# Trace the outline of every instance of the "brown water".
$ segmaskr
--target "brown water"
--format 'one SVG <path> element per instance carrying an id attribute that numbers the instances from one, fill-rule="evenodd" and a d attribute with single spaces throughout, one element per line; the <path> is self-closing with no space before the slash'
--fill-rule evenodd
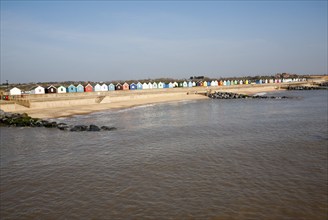
<path id="1" fill-rule="evenodd" d="M 193 102 L 183 102 L 172 104 L 151 105 L 119 111 L 111 111 L 57 120 L 73 124 L 92 124 L 118 126 L 118 131 L 93 133 L 89 132 L 77 133 L 65 132 L 54 129 L 36 128 L 1 128 L 1 156 L 0 215 L 1 219 L 328 219 L 328 184 L 327 163 L 328 159 L 327 114 L 327 91 L 294 91 L 283 94 L 300 98 L 284 100 L 208 100 Z"/>

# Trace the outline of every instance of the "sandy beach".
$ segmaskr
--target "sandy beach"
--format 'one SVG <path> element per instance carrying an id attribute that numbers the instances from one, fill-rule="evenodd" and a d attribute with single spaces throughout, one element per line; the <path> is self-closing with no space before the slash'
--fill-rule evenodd
<path id="1" fill-rule="evenodd" d="M 76 94 L 55 94 L 35 95 L 26 97 L 29 103 L 30 107 L 25 107 L 19 104 L 15 103 L 8 104 L 2 103 L 0 107 L 3 110 L 9 112 L 26 113 L 33 117 L 46 119 L 53 118 L 66 117 L 113 109 L 131 108 L 131 107 L 151 104 L 173 102 L 193 100 L 200 100 L 209 99 L 203 93 L 218 91 L 232 92 L 250 95 L 262 92 L 271 92 L 277 90 L 277 85 L 236 85 L 238 86 L 224 87 L 210 87 L 178 88 L 162 90 L 127 91 L 103 92 L 101 93 L 97 92 Z"/>

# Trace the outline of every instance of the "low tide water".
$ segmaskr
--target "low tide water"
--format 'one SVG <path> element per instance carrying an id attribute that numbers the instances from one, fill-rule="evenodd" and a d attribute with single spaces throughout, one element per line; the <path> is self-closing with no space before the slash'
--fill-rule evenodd
<path id="1" fill-rule="evenodd" d="M 70 124 L 90 124 L 116 126 L 118 130 L 107 132 L 67 132 L 56 129 L 36 128 L 1 128 L 0 218 L 5 219 L 310 219 L 328 219 L 328 179 L 327 168 L 328 164 L 327 91 L 288 91 L 277 95 L 284 95 L 295 98 L 283 100 L 206 100 L 142 106 L 123 110 L 112 110 L 68 118 L 55 119 Z"/>

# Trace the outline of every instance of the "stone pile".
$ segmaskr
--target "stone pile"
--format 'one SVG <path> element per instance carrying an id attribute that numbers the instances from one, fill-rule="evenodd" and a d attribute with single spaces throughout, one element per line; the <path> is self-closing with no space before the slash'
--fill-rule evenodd
<path id="1" fill-rule="evenodd" d="M 258 96 L 260 95 L 252 96 L 235 93 L 225 92 L 216 92 L 208 95 L 209 98 L 214 99 L 285 99 L 288 97 L 284 96 L 279 97 L 273 96 Z"/>
<path id="2" fill-rule="evenodd" d="M 88 126 L 86 125 L 75 125 L 75 126 L 64 124 L 66 123 L 58 123 L 53 121 L 49 121 L 36 118 L 33 118 L 29 116 L 25 113 L 21 114 L 17 113 L 10 113 L 0 110 L 0 126 L 13 127 L 38 127 L 53 128 L 57 128 L 60 130 L 76 132 L 81 131 L 109 131 L 116 130 L 116 128 L 114 127 L 103 126 L 99 127 L 95 125 L 92 124 Z"/>

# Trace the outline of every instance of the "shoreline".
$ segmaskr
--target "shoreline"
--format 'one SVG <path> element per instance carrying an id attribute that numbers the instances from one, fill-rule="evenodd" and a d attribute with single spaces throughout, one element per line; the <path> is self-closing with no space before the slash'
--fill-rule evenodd
<path id="1" fill-rule="evenodd" d="M 1 109 L 7 112 L 20 113 L 27 113 L 30 117 L 45 119 L 52 119 L 66 117 L 71 117 L 77 115 L 82 115 L 114 109 L 126 109 L 150 104 L 171 103 L 183 101 L 203 100 L 210 99 L 203 94 L 208 91 L 215 92 L 213 91 L 231 92 L 248 95 L 253 95 L 257 93 L 278 91 L 275 85 L 269 85 L 265 86 L 236 86 L 228 88 L 216 87 L 206 87 L 202 88 L 198 87 L 166 90 L 152 90 L 132 92 L 122 92 L 101 94 L 94 92 L 89 94 L 89 96 L 76 94 L 75 96 L 70 95 L 62 96 L 31 96 L 29 100 L 32 104 L 29 108 L 16 104 L 1 105 L 0 108 Z M 99 102 L 100 95 L 102 95 L 101 103 L 97 103 L 97 98 Z"/>

